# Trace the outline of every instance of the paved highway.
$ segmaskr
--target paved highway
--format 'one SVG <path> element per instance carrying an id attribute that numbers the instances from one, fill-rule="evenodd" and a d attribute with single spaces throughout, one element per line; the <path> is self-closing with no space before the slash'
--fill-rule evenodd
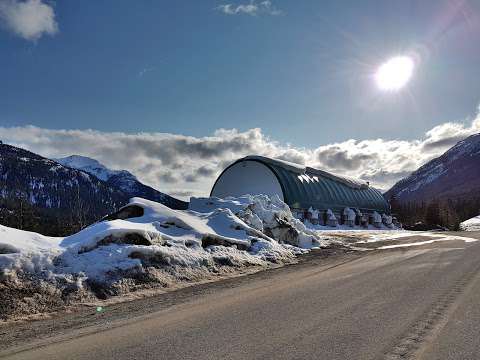
<path id="1" fill-rule="evenodd" d="M 74 332 L 44 341 L 42 346 L 24 347 L 22 352 L 11 348 L 2 354 L 11 359 L 264 359 L 478 359 L 480 355 L 480 338 L 477 333 L 480 320 L 480 242 L 449 241 L 413 248 L 370 252 L 366 255 L 341 257 L 333 261 L 307 261 L 302 264 L 238 280 L 159 310 L 144 308 L 144 315 L 102 327 L 96 324 L 81 336 Z M 144 306 L 156 302 L 152 297 Z M 479 233 L 470 235 L 480 238 Z"/>

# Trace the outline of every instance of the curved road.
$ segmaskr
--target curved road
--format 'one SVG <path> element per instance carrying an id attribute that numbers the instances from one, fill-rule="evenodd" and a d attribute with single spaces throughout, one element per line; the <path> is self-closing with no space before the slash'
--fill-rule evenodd
<path id="1" fill-rule="evenodd" d="M 365 255 L 350 255 L 330 261 L 308 260 L 301 264 L 259 274 L 228 282 L 224 285 L 211 285 L 216 291 L 205 291 L 160 309 L 156 309 L 156 298 L 142 301 L 143 314 L 129 319 L 105 324 L 94 324 L 85 331 L 71 330 L 45 341 L 40 345 L 7 350 L 2 354 L 11 359 L 272 359 L 477 359 L 480 353 L 478 326 L 480 322 L 480 307 L 477 300 L 480 295 L 480 242 L 447 241 L 421 247 L 372 252 Z M 480 238 L 480 233 L 467 234 Z M 128 305 L 117 305 L 126 307 L 123 311 L 128 312 Z"/>

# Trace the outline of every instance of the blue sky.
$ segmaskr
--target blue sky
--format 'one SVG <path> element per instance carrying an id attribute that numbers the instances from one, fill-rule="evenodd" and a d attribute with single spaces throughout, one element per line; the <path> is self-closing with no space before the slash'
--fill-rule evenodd
<path id="1" fill-rule="evenodd" d="M 411 139 L 417 137 L 433 126 L 449 120 L 460 120 L 474 114 L 480 98 L 478 23 L 469 24 L 469 18 L 475 20 L 480 8 L 480 3 L 461 1 L 273 1 L 271 7 L 280 13 L 259 12 L 254 17 L 244 13 L 231 15 L 223 13 L 218 6 L 248 4 L 249 0 L 235 1 L 177 1 L 51 1 L 59 31 L 52 36 L 46 34 L 35 41 L 28 41 L 8 31 L 0 31 L 0 123 L 5 126 L 32 124 L 40 127 L 135 132 L 141 131 L 177 133 L 196 136 L 209 135 L 217 128 L 235 128 L 242 130 L 258 127 L 274 139 L 300 146 L 313 146 L 346 139 L 391 138 Z M 414 51 L 423 57 L 409 86 L 397 94 L 381 93 L 374 84 L 370 75 L 380 63 L 391 55 Z"/>
<path id="2" fill-rule="evenodd" d="M 205 194 L 217 173 L 230 161 L 253 152 L 304 163 L 370 180 L 384 188 L 469 134 L 480 131 L 480 120 L 476 117 L 480 96 L 480 2 L 471 0 L 340 1 L 232 0 L 126 1 L 0 0 L 0 138 L 48 156 L 60 157 L 76 153 L 97 158 L 110 167 L 129 169 L 147 183 L 180 194 Z M 379 91 L 372 76 L 380 64 L 394 55 L 410 55 L 417 63 L 411 81 L 398 92 Z"/>

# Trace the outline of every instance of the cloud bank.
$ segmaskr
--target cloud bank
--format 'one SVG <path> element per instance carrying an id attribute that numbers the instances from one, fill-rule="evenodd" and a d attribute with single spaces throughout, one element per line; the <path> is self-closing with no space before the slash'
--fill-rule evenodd
<path id="1" fill-rule="evenodd" d="M 130 134 L 119 132 L 103 132 L 92 130 L 58 130 L 46 129 L 33 126 L 17 127 L 0 127 L 0 139 L 7 143 L 25 148 L 47 157 L 61 157 L 73 154 L 88 156 L 96 159 L 113 169 L 127 169 L 137 176 L 140 180 L 162 191 L 185 198 L 192 195 L 207 196 L 216 177 L 229 163 L 240 157 L 252 154 L 258 154 L 303 164 L 346 175 L 361 178 L 384 190 L 429 160 L 438 156 L 459 141 L 472 134 L 480 132 L 480 116 L 467 124 L 448 122 L 432 128 L 421 139 L 409 140 L 395 140 L 377 139 L 357 141 L 353 139 L 312 148 L 303 148 L 284 145 L 269 138 L 258 128 L 245 131 L 219 129 L 212 136 L 196 137 L 165 133 L 144 133 Z"/>
<path id="2" fill-rule="evenodd" d="M 41 1 L 43 0 L 28 0 L 24 1 L 16 0 L 0 0 L 0 23 L 7 29 L 16 35 L 30 41 L 36 41 L 44 35 L 55 35 L 58 31 L 58 25 L 55 19 L 55 14 L 52 6 Z"/>
<path id="3" fill-rule="evenodd" d="M 227 15 L 234 15 L 243 14 L 253 16 L 264 14 L 269 15 L 281 15 L 283 12 L 275 8 L 270 0 L 258 2 L 252 0 L 249 4 L 241 4 L 237 5 L 231 4 L 222 4 L 215 9 Z"/>

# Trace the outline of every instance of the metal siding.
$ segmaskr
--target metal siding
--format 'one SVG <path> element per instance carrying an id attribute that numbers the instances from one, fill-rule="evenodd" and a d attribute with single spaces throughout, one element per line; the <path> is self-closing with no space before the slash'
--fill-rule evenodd
<path id="1" fill-rule="evenodd" d="M 331 196 L 329 190 L 323 178 L 319 177 L 319 182 L 322 196 L 321 199 L 323 199 L 323 203 L 326 203 L 328 198 L 328 202 L 329 201 Z"/>
<path id="2" fill-rule="evenodd" d="M 309 196 L 309 198 L 313 200 L 314 203 L 316 196 L 315 187 L 313 181 L 313 177 L 312 179 L 309 175 L 304 175 L 304 177 L 306 176 L 308 179 L 305 184 L 307 185 L 304 187 L 306 191 Z"/>
<path id="3" fill-rule="evenodd" d="M 356 192 L 356 197 L 359 204 L 361 204 L 362 205 L 358 208 L 367 209 L 371 208 L 371 204 L 369 202 L 369 197 L 372 195 L 368 193 L 360 191 L 361 192 Z"/>
<path id="4" fill-rule="evenodd" d="M 294 208 L 307 208 L 311 206 L 320 210 L 329 209 L 336 211 L 340 211 L 346 207 L 358 208 L 364 211 L 376 211 L 380 213 L 388 213 L 388 207 L 386 201 L 380 193 L 374 188 L 356 189 L 348 186 L 344 184 L 316 174 L 318 182 L 313 180 L 312 176 L 306 175 L 310 177 L 310 181 L 303 179 L 303 181 L 299 180 L 298 176 L 302 175 L 289 170 L 275 164 L 268 163 L 268 166 L 275 172 L 283 187 L 285 192 L 284 196 L 287 204 Z"/>

